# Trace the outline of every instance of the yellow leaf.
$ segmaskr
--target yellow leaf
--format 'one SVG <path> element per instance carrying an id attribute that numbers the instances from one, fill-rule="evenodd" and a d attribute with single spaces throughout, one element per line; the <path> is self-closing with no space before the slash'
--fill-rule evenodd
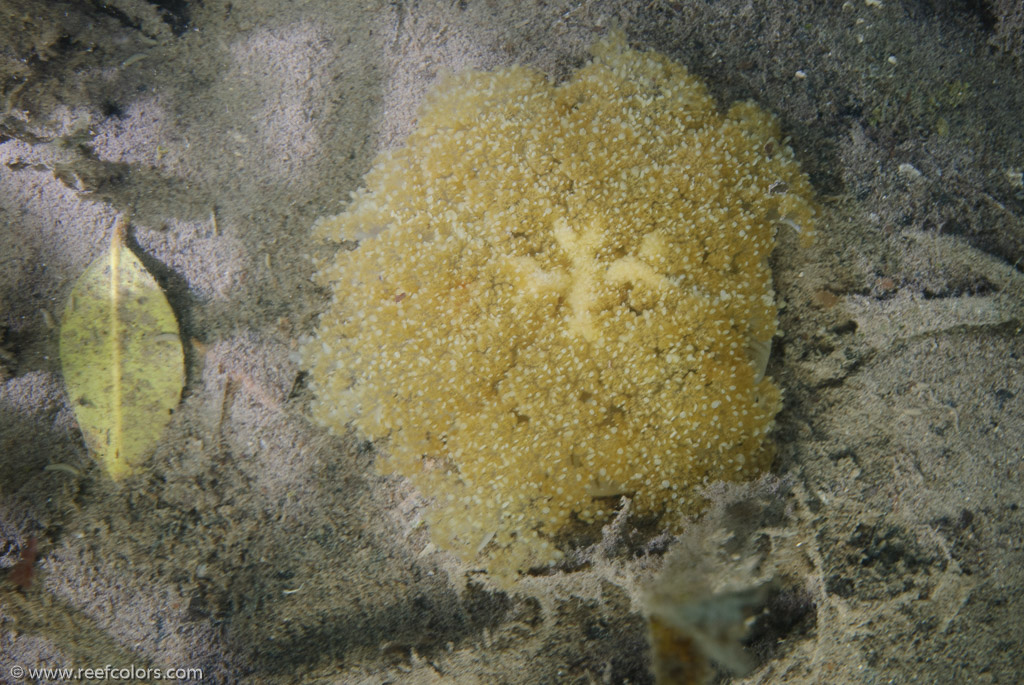
<path id="1" fill-rule="evenodd" d="M 184 383 L 183 353 L 176 318 L 160 287 L 139 260 L 124 244 L 124 221 L 117 222 L 109 250 L 91 263 L 74 285 L 63 315 L 60 333 L 60 356 L 65 383 L 80 427 L 91 450 L 115 481 L 132 472 L 160 437 L 178 403 Z"/>

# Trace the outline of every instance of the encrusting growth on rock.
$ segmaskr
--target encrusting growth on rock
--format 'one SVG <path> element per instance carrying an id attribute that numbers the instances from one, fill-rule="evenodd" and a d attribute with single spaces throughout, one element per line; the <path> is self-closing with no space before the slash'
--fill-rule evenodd
<path id="1" fill-rule="evenodd" d="M 318 221 L 316 231 L 330 241 L 357 240 L 358 248 L 320 260 L 318 278 L 335 296 L 301 353 L 315 390 L 314 417 L 337 432 L 350 425 L 368 439 L 385 439 L 381 471 L 405 475 L 432 502 L 428 520 L 435 543 L 504 576 L 560 558 L 554 535 L 574 518 L 590 523 L 611 514 L 600 498 L 629 493 L 638 512 L 673 516 L 700 508 L 695 488 L 708 481 L 747 478 L 768 467 L 772 451 L 767 437 L 780 405 L 780 390 L 762 373 L 778 319 L 768 260 L 779 223 L 797 228 L 805 245 L 813 239 L 813 193 L 772 117 L 750 102 L 736 103 L 722 116 L 702 83 L 666 56 L 629 49 L 621 32 L 594 45 L 593 60 L 558 85 L 523 67 L 450 75 L 431 93 L 405 146 L 381 155 L 344 213 Z"/>

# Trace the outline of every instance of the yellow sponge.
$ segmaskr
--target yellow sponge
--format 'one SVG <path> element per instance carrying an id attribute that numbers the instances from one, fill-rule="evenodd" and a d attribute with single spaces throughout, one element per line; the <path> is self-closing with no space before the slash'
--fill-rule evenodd
<path id="1" fill-rule="evenodd" d="M 813 240 L 813 193 L 772 117 L 751 103 L 738 103 L 722 116 L 701 82 L 665 56 L 629 49 L 621 32 L 595 45 L 592 61 L 558 86 L 525 67 L 450 75 L 431 93 L 405 146 L 380 156 L 344 214 L 319 220 L 317 232 L 331 241 L 358 240 L 360 245 L 319 264 L 318 279 L 336 295 L 302 352 L 317 397 L 312 410 L 319 421 L 338 432 L 350 425 L 367 438 L 384 439 L 381 471 L 406 475 L 430 501 L 429 523 L 435 543 L 504 576 L 560 558 L 554 537 L 570 520 L 597 521 L 610 515 L 606 497 L 629 494 L 637 511 L 675 516 L 700 506 L 694 488 L 710 480 L 747 478 L 765 468 L 772 457 L 768 435 L 780 405 L 780 391 L 763 373 L 768 344 L 777 330 L 777 314 L 768 260 L 780 222 L 796 228 L 805 244 Z"/>

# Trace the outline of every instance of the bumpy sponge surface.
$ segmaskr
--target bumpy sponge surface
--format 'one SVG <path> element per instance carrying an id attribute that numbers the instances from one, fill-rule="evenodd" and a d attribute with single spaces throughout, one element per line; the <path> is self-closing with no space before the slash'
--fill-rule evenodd
<path id="1" fill-rule="evenodd" d="M 450 75 L 431 93 L 405 146 L 380 156 L 344 213 L 318 221 L 318 232 L 330 241 L 359 241 L 318 264 L 318 279 L 335 294 L 302 354 L 317 396 L 312 410 L 319 421 L 338 432 L 351 425 L 366 438 L 383 439 L 382 472 L 403 474 L 431 501 L 428 519 L 434 542 L 503 575 L 558 559 L 557 533 L 574 518 L 589 523 L 607 516 L 618 495 L 631 495 L 636 511 L 673 516 L 700 506 L 694 488 L 710 480 L 747 478 L 768 466 L 772 452 L 768 435 L 780 405 L 780 391 L 763 373 L 767 348 L 778 324 L 768 260 L 779 224 L 795 227 L 807 243 L 813 238 L 813 195 L 774 119 L 752 103 L 737 103 L 722 116 L 701 82 L 665 56 L 629 49 L 620 33 L 595 45 L 593 60 L 557 86 L 526 67 Z"/>

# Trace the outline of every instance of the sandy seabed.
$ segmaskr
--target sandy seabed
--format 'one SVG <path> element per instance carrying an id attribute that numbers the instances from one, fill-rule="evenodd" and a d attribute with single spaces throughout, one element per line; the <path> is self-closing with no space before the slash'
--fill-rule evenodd
<path id="1" fill-rule="evenodd" d="M 10 569 L 33 537 L 39 554 L 30 588 L 0 588 L 0 682 L 15 682 L 14 666 L 202 668 L 204 683 L 652 683 L 644 591 L 668 562 L 678 583 L 705 594 L 772 585 L 745 643 L 753 670 L 717 679 L 736 683 L 1017 683 L 1024 675 L 1024 293 L 1024 57 L 1014 39 L 1024 22 L 1013 2 L 612 2 L 415 2 L 114 0 L 104 3 L 0 1 L 0 565 Z M 424 503 L 402 480 L 377 476 L 372 465 L 381 446 L 328 434 L 308 420 L 309 390 L 293 355 L 329 296 L 311 283 L 310 226 L 318 216 L 339 212 L 378 152 L 400 144 L 415 122 L 416 106 L 442 71 L 527 64 L 559 80 L 586 60 L 588 46 L 618 25 L 634 45 L 667 53 L 705 79 L 720 104 L 746 98 L 777 114 L 823 205 L 817 245 L 805 251 L 784 234 L 773 260 L 784 334 L 776 340 L 769 372 L 785 390 L 774 475 L 750 484 L 709 489 L 715 505 L 679 536 L 660 535 L 624 513 L 602 531 L 582 532 L 564 567 L 526 577 L 510 592 L 428 543 L 421 521 Z M 130 216 L 132 247 L 164 288 L 181 324 L 188 373 L 183 400 L 146 469 L 117 487 L 87 452 L 63 385 L 56 345 L 61 312 L 74 280 L 103 249 L 119 216 Z"/>

